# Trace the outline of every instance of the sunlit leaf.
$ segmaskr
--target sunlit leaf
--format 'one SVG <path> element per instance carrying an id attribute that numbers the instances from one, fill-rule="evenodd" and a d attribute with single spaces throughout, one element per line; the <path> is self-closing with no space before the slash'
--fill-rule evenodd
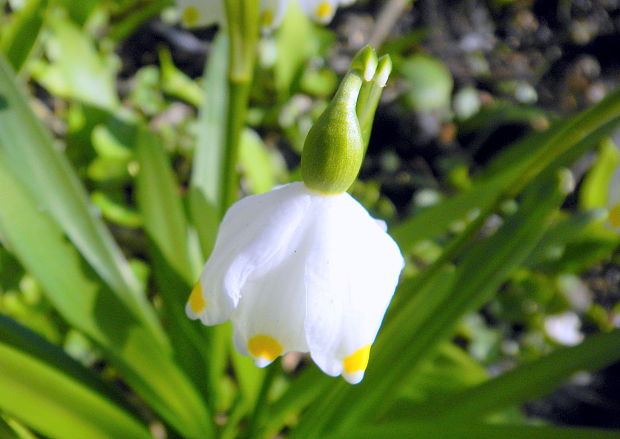
<path id="1" fill-rule="evenodd" d="M 108 357 L 121 372 L 129 384 L 158 412 L 179 431 L 192 438 L 209 437 L 211 429 L 208 413 L 199 395 L 147 328 L 97 277 L 48 213 L 41 209 L 26 187 L 14 175 L 0 159 L 0 202 L 4 207 L 0 211 L 0 233 L 8 244 L 10 250 L 25 268 L 41 283 L 48 299 L 67 322 L 89 336 L 108 353 Z"/>
<path id="2" fill-rule="evenodd" d="M 2 31 L 0 42 L 0 52 L 3 52 L 7 60 L 15 71 L 19 72 L 21 70 L 29 56 L 35 46 L 44 23 L 48 4 L 48 0 L 29 0 L 23 9 L 14 13 L 13 19 L 9 26 Z"/>
<path id="3" fill-rule="evenodd" d="M 120 405 L 107 394 L 111 392 L 88 371 L 57 348 L 0 314 L 0 386 L 3 390 L 0 394 L 0 408 L 30 426 L 50 437 L 62 439 L 79 436 L 93 438 L 150 438 L 148 431 L 127 408 Z"/>

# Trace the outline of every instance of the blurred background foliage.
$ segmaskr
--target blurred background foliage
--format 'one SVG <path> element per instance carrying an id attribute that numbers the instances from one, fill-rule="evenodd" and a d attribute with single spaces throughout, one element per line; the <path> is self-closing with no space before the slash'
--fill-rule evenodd
<path id="1" fill-rule="evenodd" d="M 620 120 L 619 1 L 407 1 L 360 0 L 339 12 L 328 28 L 313 24 L 292 2 L 281 28 L 260 40 L 247 120 L 239 145 L 240 194 L 256 194 L 301 177 L 297 166 L 305 135 L 327 104 L 356 51 L 369 40 L 394 61 L 394 72 L 380 102 L 364 166 L 351 193 L 376 216 L 385 219 L 409 261 L 373 353 L 366 380 L 355 388 L 322 375 L 304 356 L 291 354 L 265 372 L 229 348 L 229 327 L 203 328 L 185 318 L 182 305 L 211 248 L 219 218 L 210 198 L 217 189 L 210 172 L 217 165 L 226 99 L 226 38 L 214 28 L 189 31 L 177 26 L 178 10 L 164 0 L 0 0 L 0 363 L 0 438 L 274 437 L 439 438 L 620 438 L 616 431 L 551 427 L 550 423 L 620 429 L 620 271 L 620 234 L 607 226 L 606 209 L 611 175 L 620 164 L 616 124 Z M 396 8 L 395 19 L 382 22 Z"/>

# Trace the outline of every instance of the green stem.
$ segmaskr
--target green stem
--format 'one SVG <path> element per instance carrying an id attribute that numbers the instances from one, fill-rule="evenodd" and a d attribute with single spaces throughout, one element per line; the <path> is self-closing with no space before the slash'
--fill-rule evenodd
<path id="1" fill-rule="evenodd" d="M 223 168 L 221 185 L 220 212 L 220 216 L 223 216 L 227 209 L 237 200 L 238 192 L 238 178 L 237 167 L 239 144 L 247 113 L 250 87 L 250 81 L 236 81 L 229 78 L 229 100 L 225 139 L 226 141 L 225 156 L 223 162 Z"/>
<path id="2" fill-rule="evenodd" d="M 264 427 L 264 419 L 268 404 L 268 396 L 274 380 L 277 375 L 280 368 L 273 364 L 266 370 L 266 372 L 259 393 L 257 397 L 253 415 L 251 419 L 247 437 L 250 439 L 256 439 L 260 437 Z"/>

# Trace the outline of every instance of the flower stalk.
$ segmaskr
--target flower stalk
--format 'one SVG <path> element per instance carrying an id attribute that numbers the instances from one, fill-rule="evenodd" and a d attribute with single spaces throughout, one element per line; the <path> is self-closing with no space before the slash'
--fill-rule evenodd
<path id="1" fill-rule="evenodd" d="M 236 166 L 238 159 L 239 144 L 247 113 L 250 89 L 252 81 L 259 34 L 260 7 L 258 0 L 225 0 L 225 7 L 228 26 L 227 30 L 229 37 L 229 60 L 228 79 L 229 97 L 225 138 L 226 145 L 221 184 L 220 211 L 221 217 L 228 207 L 236 201 L 238 189 L 238 176 Z"/>

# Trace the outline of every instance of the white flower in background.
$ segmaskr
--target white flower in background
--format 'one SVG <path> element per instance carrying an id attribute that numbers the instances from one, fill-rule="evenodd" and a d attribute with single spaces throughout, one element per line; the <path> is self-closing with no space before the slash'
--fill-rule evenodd
<path id="1" fill-rule="evenodd" d="M 202 27 L 217 23 L 225 23 L 225 12 L 223 0 L 177 0 L 177 4 L 181 10 L 182 22 L 186 27 Z M 310 18 L 322 24 L 326 24 L 330 22 L 335 14 L 338 7 L 351 5 L 356 0 L 298 0 L 301 8 Z M 261 10 L 261 26 L 264 31 L 270 31 L 279 26 L 284 16 L 289 2 L 295 0 L 260 0 Z"/>
<path id="2" fill-rule="evenodd" d="M 225 23 L 226 17 L 223 0 L 177 0 L 177 4 L 181 11 L 181 19 L 184 26 L 192 28 L 197 27 L 203 27 L 219 23 Z"/>
<path id="3" fill-rule="evenodd" d="M 398 246 L 386 232 L 385 222 L 374 220 L 363 207 L 348 194 L 325 195 L 309 189 L 301 181 L 279 187 L 265 194 L 249 196 L 234 204 L 226 214 L 220 227 L 214 249 L 186 306 L 187 315 L 207 325 L 220 324 L 230 319 L 234 327 L 234 344 L 240 353 L 252 356 L 258 366 L 264 367 L 286 352 L 310 352 L 311 357 L 326 374 L 333 376 L 342 375 L 352 385 L 362 380 L 368 360 L 370 349 L 397 284 L 404 262 Z"/>
<path id="4" fill-rule="evenodd" d="M 608 220 L 611 227 L 616 230 L 620 232 L 620 166 L 616 168 L 616 169 L 610 181 L 610 185 L 608 189 Z"/>
<path id="5" fill-rule="evenodd" d="M 584 336 L 580 331 L 581 322 L 577 314 L 573 312 L 566 312 L 561 314 L 548 316 L 545 318 L 544 325 L 546 331 L 549 337 L 558 343 L 567 346 L 574 346 L 578 344 L 583 340 Z"/>

